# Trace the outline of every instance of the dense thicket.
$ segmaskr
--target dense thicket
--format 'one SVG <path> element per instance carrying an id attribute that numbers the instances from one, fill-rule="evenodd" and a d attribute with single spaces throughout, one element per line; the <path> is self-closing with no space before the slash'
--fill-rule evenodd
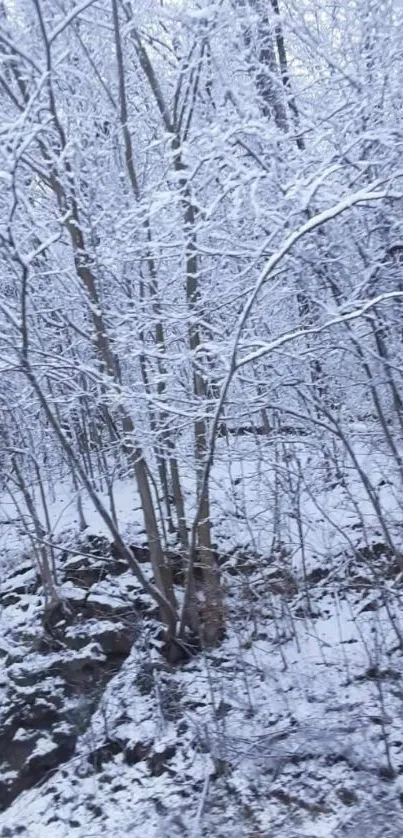
<path id="1" fill-rule="evenodd" d="M 52 533 L 41 494 L 61 474 L 70 480 L 78 499 L 89 493 L 114 541 L 157 604 L 171 642 L 196 634 L 212 644 L 223 634 L 224 612 L 212 532 L 215 522 L 210 496 L 211 469 L 218 445 L 243 433 L 308 435 L 330 483 L 345 480 L 349 469 L 361 483 L 387 543 L 394 550 L 393 533 L 372 481 L 362 466 L 355 443 L 357 427 L 374 430 L 398 482 L 402 476 L 402 145 L 402 12 L 395 0 L 291 1 L 231 0 L 180 3 L 118 0 L 3 0 L 0 19 L 1 179 L 0 247 L 1 481 L 23 506 L 50 603 L 59 598 L 52 566 Z M 131 474 L 141 505 L 153 571 L 151 580 L 122 538 L 114 508 L 114 480 Z M 282 460 L 272 481 L 276 493 L 305 476 Z M 172 544 L 183 566 L 185 595 L 175 592 Z M 280 513 L 266 542 L 284 541 Z"/>

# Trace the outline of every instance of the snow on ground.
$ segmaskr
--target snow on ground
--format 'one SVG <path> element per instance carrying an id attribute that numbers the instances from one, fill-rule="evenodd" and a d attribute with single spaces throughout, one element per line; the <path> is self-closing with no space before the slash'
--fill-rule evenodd
<path id="1" fill-rule="evenodd" d="M 193 660 L 180 670 L 169 670 L 152 652 L 136 649 L 107 689 L 87 731 L 82 736 L 74 757 L 42 786 L 23 794 L 0 819 L 2 828 L 25 827 L 30 838 L 142 835 L 157 838 L 167 835 L 263 836 L 267 838 L 351 836 L 400 836 L 403 823 L 402 652 L 390 654 L 397 641 L 385 610 L 352 616 L 353 600 L 340 602 L 335 614 L 332 596 L 322 596 L 316 603 L 323 613 L 315 619 L 300 619 L 293 635 L 279 643 L 274 623 L 264 621 L 253 630 L 232 631 L 220 649 Z M 367 819 L 372 806 L 378 810 L 378 818 Z M 379 813 L 383 814 L 384 832 L 379 831 Z M 371 648 L 368 642 L 373 634 L 378 638 Z M 121 743 L 121 751 L 112 748 L 111 743 Z M 389 760 L 396 775 L 389 777 Z M 389 758 L 384 744 L 387 729 Z M 149 683 L 144 673 L 152 671 Z"/>
<path id="2" fill-rule="evenodd" d="M 221 838 L 400 838 L 403 833 L 403 690 L 401 580 L 387 537 L 402 551 L 401 508 L 397 479 L 381 445 L 375 450 L 362 433 L 356 440 L 355 450 L 364 480 L 345 458 L 338 463 L 343 479 L 336 478 L 333 460 L 326 469 L 314 446 L 293 438 L 276 441 L 246 438 L 220 443 L 212 477 L 214 537 L 224 561 L 223 580 L 227 597 L 229 635 L 219 649 L 200 655 L 176 670 L 164 664 L 148 629 L 107 688 L 71 759 L 52 773 L 44 784 L 22 793 L 0 818 L 0 836 L 25 835 L 31 838 L 75 838 L 137 836 L 152 838 L 213 835 Z M 114 493 L 119 524 L 131 541 L 142 540 L 140 510 L 131 480 L 115 482 Z M 48 503 L 53 538 L 78 529 L 77 507 L 67 481 L 61 481 L 56 497 Z M 3 575 L 6 580 L 9 562 L 21 549 L 21 531 L 17 523 L 2 526 Z M 83 497 L 84 513 L 92 533 L 107 534 L 89 501 Z M 32 602 L 27 594 L 24 613 L 16 609 L 15 624 L 31 621 Z M 3 497 L 0 519 L 17 517 L 9 499 Z M 90 595 L 108 599 L 112 590 L 102 582 Z M 0 621 L 0 647 L 7 649 L 7 625 Z M 366 478 L 382 513 L 381 519 L 364 483 Z M 191 481 L 186 483 L 188 509 L 192 508 Z"/>
<path id="3" fill-rule="evenodd" d="M 218 440 L 211 480 L 212 515 L 214 536 L 223 551 L 244 547 L 263 556 L 269 556 L 275 543 L 280 540 L 295 557 L 296 566 L 300 566 L 302 550 L 308 563 L 347 547 L 351 527 L 360 526 L 370 539 L 377 533 L 386 539 L 367 489 L 341 445 L 339 452 L 329 451 L 329 461 L 326 467 L 322 449 L 315 440 L 290 436 L 276 438 L 256 437 L 251 436 Z M 382 440 L 361 431 L 355 438 L 354 452 L 365 476 L 371 486 L 392 534 L 402 525 L 401 486 Z M 11 495 L 5 489 L 0 496 L 0 569 L 31 546 L 20 514 L 26 512 L 23 500 L 18 490 Z M 51 537 L 56 538 L 69 531 L 77 532 L 80 523 L 77 505 L 77 494 L 68 477 L 63 475 L 46 495 Z M 134 480 L 116 478 L 113 482 L 113 496 L 118 524 L 122 532 L 134 541 L 141 541 L 143 526 L 142 514 Z M 80 495 L 84 517 L 91 533 L 109 536 L 108 528 L 84 491 Z M 193 468 L 184 466 L 182 478 L 185 501 L 189 522 L 195 508 Z M 48 531 L 39 487 L 32 481 L 30 488 L 43 528 Z M 110 502 L 106 486 L 100 486 L 97 493 L 110 513 Z M 298 527 L 298 519 L 303 520 L 302 533 Z M 340 481 L 335 473 L 336 468 L 343 477 Z"/>

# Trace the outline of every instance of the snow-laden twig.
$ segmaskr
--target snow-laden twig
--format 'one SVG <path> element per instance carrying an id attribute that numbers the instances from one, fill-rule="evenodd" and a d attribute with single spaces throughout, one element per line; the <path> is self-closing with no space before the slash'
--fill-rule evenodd
<path id="1" fill-rule="evenodd" d="M 237 370 L 290 342 L 302 337 L 306 337 L 322 333 L 333 326 L 358 319 L 363 316 L 366 312 L 383 302 L 393 299 L 403 299 L 403 291 L 395 291 L 393 292 L 386 292 L 371 299 L 361 306 L 345 314 L 341 314 L 337 317 L 331 319 L 318 327 L 301 328 L 284 334 L 270 342 L 262 344 L 260 348 L 236 361 L 235 368 Z"/>
<path id="2" fill-rule="evenodd" d="M 62 20 L 54 29 L 50 34 L 48 40 L 50 45 L 54 42 L 59 35 L 72 23 L 74 19 L 96 2 L 96 0 L 83 0 L 83 2 L 72 9 Z"/>
<path id="3" fill-rule="evenodd" d="M 203 500 L 209 480 L 214 457 L 217 435 L 221 414 L 233 379 L 238 369 L 261 355 L 267 355 L 277 347 L 277 341 L 273 342 L 276 346 L 259 350 L 260 354 L 253 353 L 240 363 L 236 361 L 241 335 L 263 286 L 279 263 L 289 254 L 295 244 L 311 232 L 355 206 L 385 199 L 401 199 L 403 194 L 380 188 L 385 185 L 385 181 L 378 180 L 367 187 L 347 196 L 331 207 L 313 216 L 287 237 L 282 245 L 269 259 L 259 275 L 254 288 L 243 308 L 238 320 L 227 374 L 222 386 L 211 425 L 204 471 L 200 482 L 198 502 L 191 530 L 190 547 L 190 557 L 180 623 L 180 635 L 183 631 L 186 621 L 186 614 L 191 588 L 193 569 L 193 559 L 195 555 L 198 525 L 202 514 Z M 310 333 L 310 329 L 300 329 L 283 335 L 281 340 L 285 343 Z M 358 317 L 376 303 L 372 300 L 365 306 L 360 306 Z M 395 179 L 403 177 L 403 172 L 397 171 Z M 354 312 L 350 312 L 345 318 L 353 319 Z M 393 295 L 403 296 L 401 292 L 389 292 Z"/>

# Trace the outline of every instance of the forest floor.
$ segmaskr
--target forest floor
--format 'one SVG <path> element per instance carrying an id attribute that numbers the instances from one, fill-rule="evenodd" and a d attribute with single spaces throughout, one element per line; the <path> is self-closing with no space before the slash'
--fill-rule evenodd
<path id="1" fill-rule="evenodd" d="M 215 535 L 227 607 L 227 635 L 220 647 L 204 652 L 173 668 L 160 655 L 156 609 L 123 563 L 112 557 L 108 538 L 94 515 L 85 534 L 78 535 L 73 515 L 67 521 L 60 509 L 72 509 L 60 489 L 51 509 L 60 591 L 68 608 L 43 622 L 43 592 L 29 551 L 5 497 L 2 508 L 3 556 L 0 595 L 0 812 L 0 837 L 71 838 L 142 836 L 149 838 L 213 836 L 228 838 L 400 838 L 403 833 L 403 676 L 402 563 L 399 551 L 392 550 L 361 486 L 346 477 L 337 481 L 320 472 L 306 443 L 292 447 L 294 484 L 275 488 L 267 451 L 253 456 L 253 442 L 243 440 L 238 450 L 223 455 L 216 466 Z M 369 457 L 361 440 L 360 459 L 378 493 L 388 529 L 396 543 L 403 543 L 394 480 L 383 455 Z M 124 481 L 115 488 L 121 528 L 129 543 L 141 545 L 141 526 Z M 276 538 L 280 524 L 288 538 Z"/>

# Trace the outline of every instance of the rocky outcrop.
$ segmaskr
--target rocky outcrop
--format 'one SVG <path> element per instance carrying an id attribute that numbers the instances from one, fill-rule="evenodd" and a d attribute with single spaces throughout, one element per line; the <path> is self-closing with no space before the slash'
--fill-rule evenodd
<path id="1" fill-rule="evenodd" d="M 104 538 L 87 539 L 85 550 L 80 545 L 80 556 L 65 556 L 60 569 L 60 601 L 50 609 L 44 610 L 40 581 L 32 566 L 27 563 L 9 578 L 6 588 L 0 594 L 0 607 L 3 611 L 3 622 L 10 625 L 10 634 L 0 646 L 0 690 L 2 694 L 0 713 L 0 811 L 4 810 L 22 791 L 40 783 L 55 769 L 73 755 L 78 736 L 84 732 L 108 681 L 119 669 L 129 654 L 134 640 L 138 637 L 142 621 L 152 608 L 141 596 L 125 563 L 112 554 L 109 543 Z M 26 620 L 21 619 L 25 608 Z"/>

